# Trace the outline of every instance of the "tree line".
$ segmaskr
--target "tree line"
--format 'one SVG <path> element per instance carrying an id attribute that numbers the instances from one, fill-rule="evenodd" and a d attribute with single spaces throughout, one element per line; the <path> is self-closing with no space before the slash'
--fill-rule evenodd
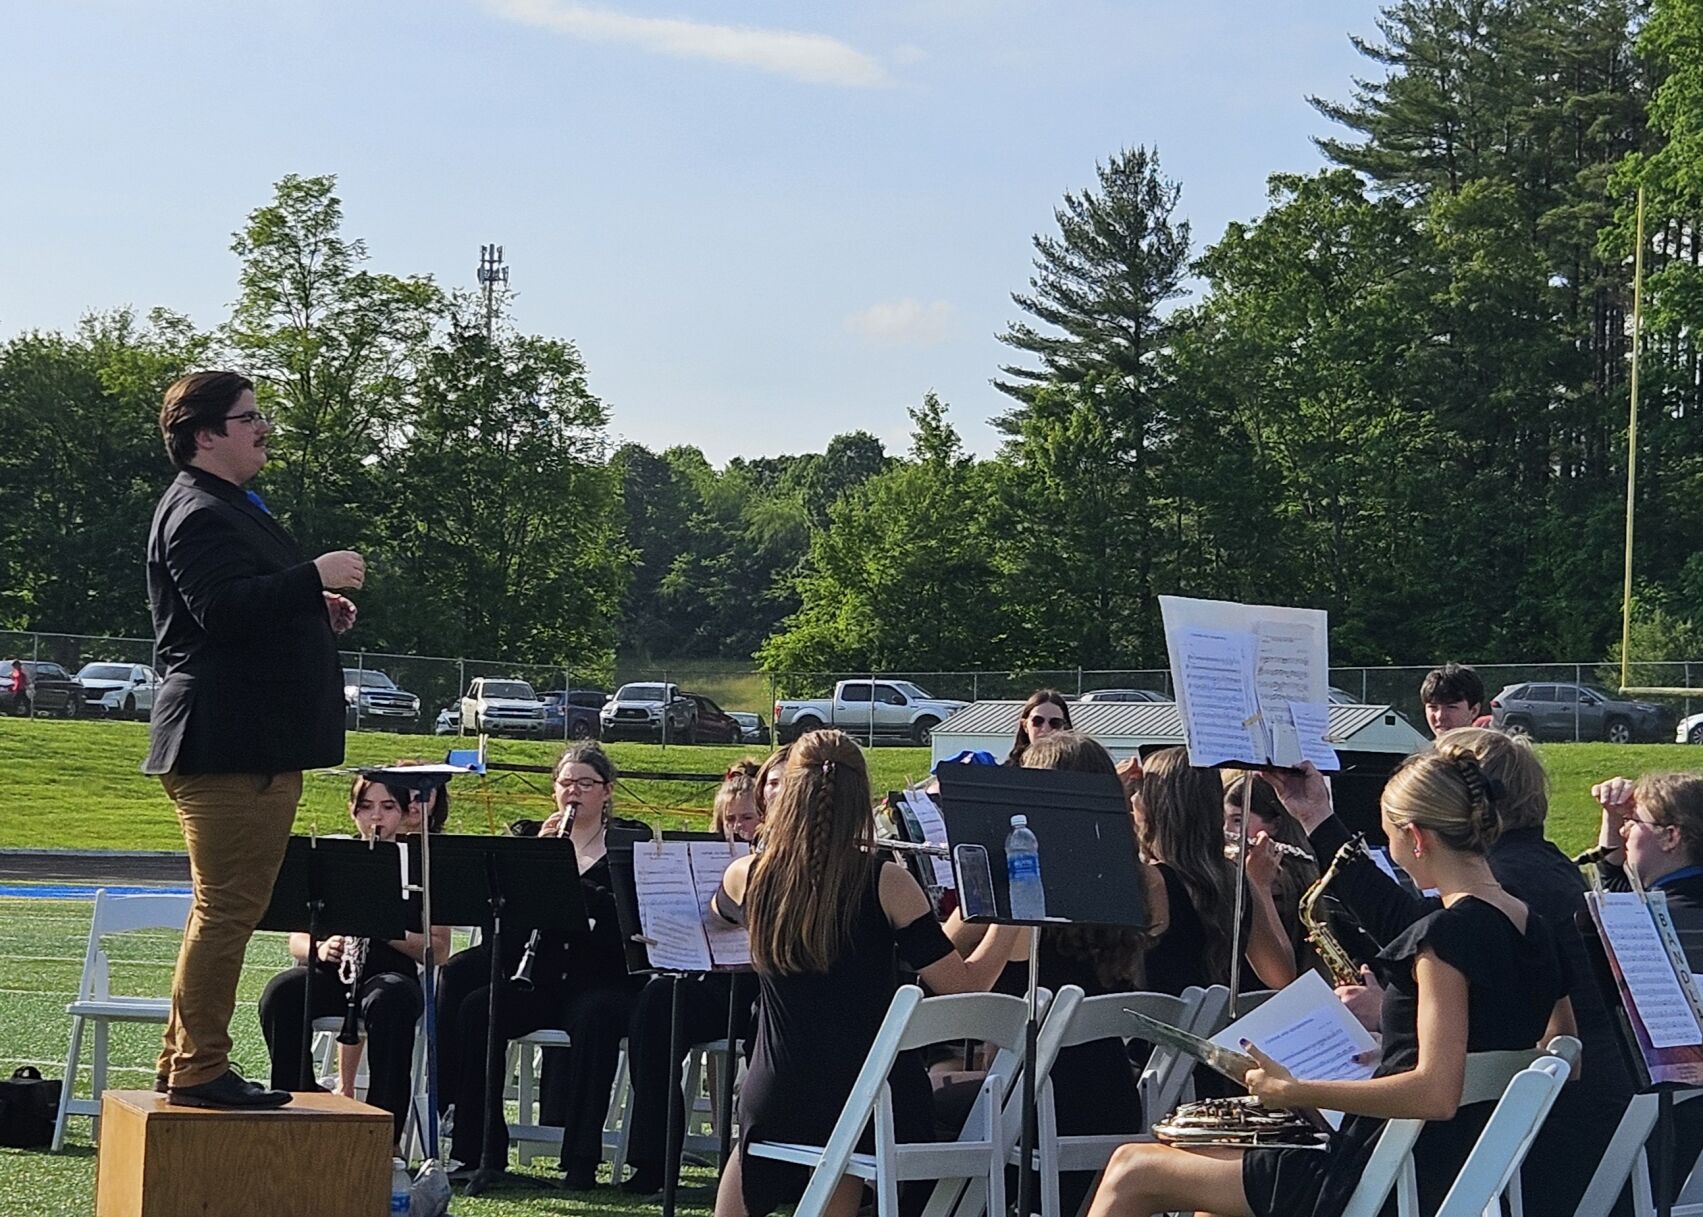
<path id="1" fill-rule="evenodd" d="M 1703 524 L 1703 229 L 1703 11 L 1691 0 L 1398 0 L 1358 49 L 1376 69 L 1342 100 L 1312 99 L 1342 134 L 1319 142 L 1329 168 L 1271 177 L 1266 210 L 1198 248 L 1156 147 L 1134 144 L 1097 165 L 1091 187 L 1063 195 L 1007 329 L 999 452 L 973 459 L 934 394 L 919 394 L 908 451 L 892 455 L 864 431 L 837 436 L 822 452 L 711 463 L 695 448 L 608 447 L 607 416 L 572 342 L 486 328 L 481 300 L 430 282 L 370 272 L 363 243 L 344 235 L 332 179 L 287 177 L 234 237 L 241 293 L 226 323 L 204 332 L 168 312 L 96 314 L 71 334 L 26 333 L 0 346 L 0 627 L 142 633 L 146 629 L 138 544 L 162 476 L 154 417 L 162 386 L 183 369 L 223 360 L 254 372 L 283 430 L 260 489 L 306 546 L 359 544 L 376 558 L 360 626 L 368 649 L 493 655 L 599 671 L 622 659 L 729 659 L 786 671 L 1154 666 L 1164 658 L 1154 596 L 1169 592 L 1327 607 L 1338 663 L 1423 663 L 1441 655 L 1532 661 L 1609 655 L 1618 637 L 1636 192 L 1647 195 L 1639 457 L 1636 657 L 1675 658 L 1703 639 L 1703 559 L 1688 541 Z"/>

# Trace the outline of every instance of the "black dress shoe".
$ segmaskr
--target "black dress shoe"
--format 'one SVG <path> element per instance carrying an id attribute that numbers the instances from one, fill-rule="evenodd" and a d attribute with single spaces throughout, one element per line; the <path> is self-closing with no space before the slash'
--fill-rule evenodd
<path id="1" fill-rule="evenodd" d="M 589 1191 L 597 1188 L 597 1171 L 600 1159 L 594 1158 L 574 1159 L 565 1164 L 563 1183 L 564 1190 L 573 1191 Z"/>
<path id="2" fill-rule="evenodd" d="M 167 1074 L 157 1073 L 154 1078 L 153 1089 L 155 1093 L 166 1094 L 169 1092 L 169 1079 Z"/>
<path id="3" fill-rule="evenodd" d="M 193 1086 L 169 1088 L 167 1098 L 169 1104 L 205 1108 L 236 1109 L 266 1109 L 280 1107 L 290 1103 L 290 1095 L 287 1091 L 272 1090 L 244 1079 L 232 1069 L 212 1081 Z"/>

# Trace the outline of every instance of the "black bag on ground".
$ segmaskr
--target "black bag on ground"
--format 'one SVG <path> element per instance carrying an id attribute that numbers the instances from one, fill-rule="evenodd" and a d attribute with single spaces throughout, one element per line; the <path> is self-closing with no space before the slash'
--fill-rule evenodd
<path id="1" fill-rule="evenodd" d="M 24 1066 L 17 1069 L 10 1079 L 0 1079 L 0 1146 L 26 1148 L 41 1148 L 51 1144 L 63 1086 L 61 1081 L 44 1079 L 35 1066 Z"/>

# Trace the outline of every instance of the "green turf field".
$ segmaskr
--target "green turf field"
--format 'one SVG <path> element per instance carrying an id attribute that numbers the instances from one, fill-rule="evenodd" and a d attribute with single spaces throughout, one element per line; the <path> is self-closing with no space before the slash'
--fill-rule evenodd
<path id="1" fill-rule="evenodd" d="M 34 1064 L 48 1077 L 63 1076 L 70 1027 L 63 1007 L 75 989 L 86 947 L 91 904 L 87 901 L 0 898 L 0 920 L 7 928 L 9 955 L 0 965 L 0 1071 L 7 1075 L 20 1064 Z M 61 1154 L 0 1148 L 0 1217 L 89 1217 L 93 1210 L 94 1157 L 88 1117 L 71 1117 L 67 1150 Z M 660 1207 L 605 1186 L 590 1194 L 505 1189 L 475 1200 L 456 1199 L 453 1212 L 478 1217 L 657 1213 Z M 261 933 L 249 946 L 234 1025 L 234 1061 L 247 1077 L 267 1077 L 267 1057 L 257 1017 L 257 999 L 267 980 L 288 961 L 282 935 Z M 144 932 L 108 938 L 113 992 L 167 993 L 177 934 Z M 149 1088 L 159 1041 L 158 1026 L 113 1026 L 108 1085 L 120 1088 Z M 691 1167 L 687 1186 L 712 1185 L 714 1171 Z M 553 1181 L 552 1158 L 539 1158 L 526 1172 Z M 680 1213 L 701 1217 L 710 1210 L 707 1202 L 680 1205 Z M 264 1198 L 256 1197 L 239 1211 L 264 1217 Z M 88 1035 L 78 1092 L 87 1096 Z"/>

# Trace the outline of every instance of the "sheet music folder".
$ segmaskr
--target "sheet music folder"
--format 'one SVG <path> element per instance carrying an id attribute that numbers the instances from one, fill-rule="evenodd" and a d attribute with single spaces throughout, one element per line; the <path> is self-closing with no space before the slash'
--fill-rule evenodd
<path id="1" fill-rule="evenodd" d="M 1074 923 L 1142 927 L 1150 922 L 1130 807 L 1115 775 L 999 766 L 945 765 L 939 771 L 941 807 L 956 868 L 961 865 L 964 845 L 986 850 L 997 914 L 965 919 L 1014 924 Z M 1046 914 L 1044 922 L 1011 918 L 1005 847 L 1014 814 L 1027 816 L 1027 827 L 1037 836 Z M 965 876 L 959 873 L 958 891 L 965 892 Z"/>
<path id="2" fill-rule="evenodd" d="M 1642 1091 L 1703 1085 L 1703 1001 L 1670 916 L 1662 891 L 1642 892 L 1587 892 L 1585 910 L 1576 916 L 1599 985 L 1610 1008 L 1615 1011 L 1623 1048 Z"/>

